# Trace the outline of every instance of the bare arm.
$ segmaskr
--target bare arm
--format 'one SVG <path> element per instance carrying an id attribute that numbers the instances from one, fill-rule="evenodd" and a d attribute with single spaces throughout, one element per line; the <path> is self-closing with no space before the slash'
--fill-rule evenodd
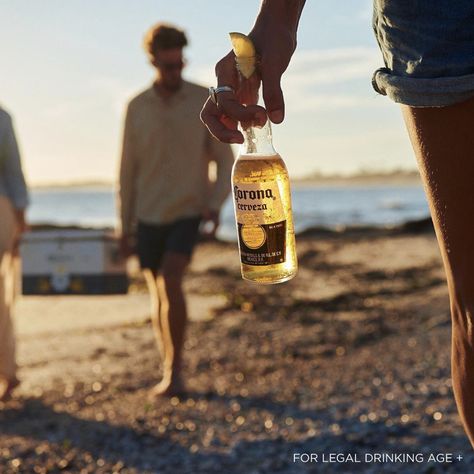
<path id="1" fill-rule="evenodd" d="M 221 141 L 233 143 L 243 143 L 243 136 L 237 129 L 237 121 L 254 121 L 258 124 L 266 119 L 265 112 L 255 105 L 245 106 L 247 96 L 255 95 L 261 81 L 263 85 L 263 96 L 265 107 L 270 118 L 275 123 L 281 123 L 284 118 L 284 99 L 280 84 L 282 74 L 286 71 L 297 44 L 297 30 L 300 17 L 306 0 L 263 0 L 261 7 L 254 26 L 249 35 L 253 41 L 260 59 L 259 76 L 244 80 L 238 76 L 235 65 L 235 59 L 232 51 L 217 63 L 216 68 L 217 82 L 219 86 L 227 85 L 232 87 L 237 93 L 223 92 L 218 95 L 218 106 L 208 99 L 201 113 L 201 118 L 212 134 Z"/>
<path id="2" fill-rule="evenodd" d="M 0 151 L 0 163 L 8 195 L 13 205 L 17 223 L 17 228 L 19 236 L 27 229 L 25 210 L 29 203 L 28 191 L 22 168 L 20 153 L 12 121 L 8 115 L 6 122 L 5 132 L 2 149 Z"/>
<path id="3" fill-rule="evenodd" d="M 11 119 L 9 117 L 7 124 L 7 128 L 5 132 L 5 136 L 2 163 L 6 186 L 7 186 L 8 194 L 16 210 L 22 211 L 29 205 L 29 200 L 27 188 L 22 168 L 19 149 Z"/>
<path id="4" fill-rule="evenodd" d="M 234 156 L 230 146 L 224 143 L 220 143 L 209 136 L 208 143 L 210 160 L 216 163 L 216 180 L 213 184 L 211 193 L 209 199 L 207 208 L 203 216 L 204 221 L 210 221 L 212 224 L 211 230 L 207 232 L 207 236 L 214 236 L 219 225 L 219 220 L 220 210 L 231 189 L 231 183 L 230 185 L 232 167 L 234 162 Z"/>
<path id="5" fill-rule="evenodd" d="M 220 143 L 209 137 L 211 152 L 211 160 L 216 163 L 217 171 L 217 175 L 209 202 L 209 208 L 214 211 L 219 212 L 222 205 L 229 194 L 231 189 L 230 181 L 232 168 L 234 161 L 234 155 L 229 145 Z"/>
<path id="6" fill-rule="evenodd" d="M 284 118 L 284 102 L 283 95 L 280 85 L 281 76 L 286 70 L 297 45 L 297 30 L 301 14 L 306 0 L 264 0 L 259 14 L 250 35 L 256 46 L 258 51 L 262 58 L 262 62 L 260 70 L 263 84 L 263 98 L 270 119 L 275 123 L 281 123 Z"/>
<path id="7" fill-rule="evenodd" d="M 125 254 L 129 253 L 128 244 L 129 240 L 133 233 L 135 222 L 136 176 L 136 168 L 137 164 L 135 154 L 135 145 L 133 135 L 132 115 L 129 107 L 126 114 L 123 138 L 122 154 L 121 157 L 119 183 L 119 197 L 121 226 L 122 248 Z"/>

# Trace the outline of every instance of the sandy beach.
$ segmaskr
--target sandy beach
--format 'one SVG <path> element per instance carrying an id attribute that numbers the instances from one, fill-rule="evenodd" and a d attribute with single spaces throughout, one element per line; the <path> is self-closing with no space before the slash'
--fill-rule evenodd
<path id="1" fill-rule="evenodd" d="M 235 243 L 204 243 L 198 248 L 186 281 L 191 319 L 186 345 L 185 369 L 188 392 L 185 396 L 149 401 L 149 391 L 161 376 L 160 362 L 150 326 L 148 300 L 141 281 L 137 276 L 128 296 L 74 297 L 23 297 L 18 301 L 16 315 L 22 384 L 11 401 L 0 405 L 0 473 L 232 473 L 247 474 L 268 473 L 341 472 L 466 473 L 474 471 L 474 454 L 462 429 L 453 399 L 450 375 L 450 323 L 448 297 L 439 253 L 432 229 L 422 224 L 389 230 L 363 229 L 340 232 L 309 231 L 297 239 L 300 268 L 297 278 L 283 285 L 258 286 L 241 280 Z M 364 462 L 366 453 L 420 453 L 422 462 Z M 363 462 L 322 462 L 322 454 L 350 453 Z M 294 453 L 317 453 L 319 462 L 294 462 Z M 453 454 L 452 462 L 427 461 L 431 453 Z"/>

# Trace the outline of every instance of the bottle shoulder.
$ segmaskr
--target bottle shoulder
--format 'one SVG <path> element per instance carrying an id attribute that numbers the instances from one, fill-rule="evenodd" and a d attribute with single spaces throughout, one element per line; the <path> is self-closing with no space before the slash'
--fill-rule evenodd
<path id="1" fill-rule="evenodd" d="M 250 166 L 261 167 L 282 166 L 286 169 L 285 163 L 283 159 L 279 154 L 268 155 L 244 154 L 240 154 L 235 160 L 234 164 L 238 166 L 243 166 L 248 165 Z"/>
<path id="2" fill-rule="evenodd" d="M 250 162 L 255 164 L 255 166 L 270 166 L 276 164 L 282 165 L 286 168 L 283 158 L 277 153 L 271 155 L 265 154 L 239 154 L 235 160 L 235 164 L 245 164 Z"/>
<path id="3" fill-rule="evenodd" d="M 257 159 L 252 155 L 240 155 L 234 163 L 232 175 L 233 174 L 234 178 L 238 176 L 243 179 L 248 178 L 252 180 L 265 179 L 277 179 L 280 177 L 289 175 L 288 174 L 286 166 L 280 155 L 261 156 Z"/>

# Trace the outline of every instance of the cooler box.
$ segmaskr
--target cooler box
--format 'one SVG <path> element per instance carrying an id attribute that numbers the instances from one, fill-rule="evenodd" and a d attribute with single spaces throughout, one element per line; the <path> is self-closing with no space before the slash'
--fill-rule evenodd
<path id="1" fill-rule="evenodd" d="M 119 253 L 118 242 L 111 231 L 105 230 L 56 230 L 52 231 L 35 231 L 25 234 L 22 239 L 20 250 L 22 261 L 22 294 L 27 295 L 82 294 L 126 294 L 128 289 L 128 280 L 126 270 L 126 263 Z"/>

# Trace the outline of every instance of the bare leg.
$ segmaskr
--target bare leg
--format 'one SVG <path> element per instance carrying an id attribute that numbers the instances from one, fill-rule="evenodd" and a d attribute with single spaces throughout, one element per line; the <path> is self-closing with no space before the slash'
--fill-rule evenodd
<path id="1" fill-rule="evenodd" d="M 13 255 L 13 247 L 16 229 L 15 218 L 10 202 L 4 197 L 0 195 L 0 312 L 0 401 L 6 400 L 19 382 L 16 376 L 17 368 L 15 357 L 15 341 L 13 323 L 11 314 L 15 296 L 15 261 Z"/>
<path id="2" fill-rule="evenodd" d="M 0 384 L 0 402 L 4 402 L 7 401 L 11 398 L 12 393 L 14 390 L 20 383 L 19 379 L 15 377 L 8 379 L 3 380 Z"/>
<path id="3" fill-rule="evenodd" d="M 156 274 L 149 269 L 145 269 L 144 274 L 147 285 L 149 291 L 151 302 L 151 319 L 157 344 L 160 355 L 163 362 L 165 358 L 163 336 L 163 328 L 161 327 L 160 314 L 160 301 L 157 283 L 157 279 Z"/>
<path id="4" fill-rule="evenodd" d="M 164 347 L 164 374 L 163 379 L 153 390 L 154 395 L 170 395 L 182 391 L 181 379 L 182 351 L 187 320 L 186 302 L 182 288 L 182 282 L 185 270 L 189 262 L 189 258 L 181 253 L 166 253 L 163 261 L 162 274 L 157 279 L 157 285 L 160 301 L 160 325 Z"/>
<path id="5" fill-rule="evenodd" d="M 461 419 L 471 442 L 474 446 L 474 246 L 474 134 L 472 129 L 474 117 L 474 98 L 460 104 L 442 108 L 418 108 L 402 107 L 405 120 L 414 149 L 425 188 L 447 277 L 452 318 L 452 374 L 454 394 Z"/>

